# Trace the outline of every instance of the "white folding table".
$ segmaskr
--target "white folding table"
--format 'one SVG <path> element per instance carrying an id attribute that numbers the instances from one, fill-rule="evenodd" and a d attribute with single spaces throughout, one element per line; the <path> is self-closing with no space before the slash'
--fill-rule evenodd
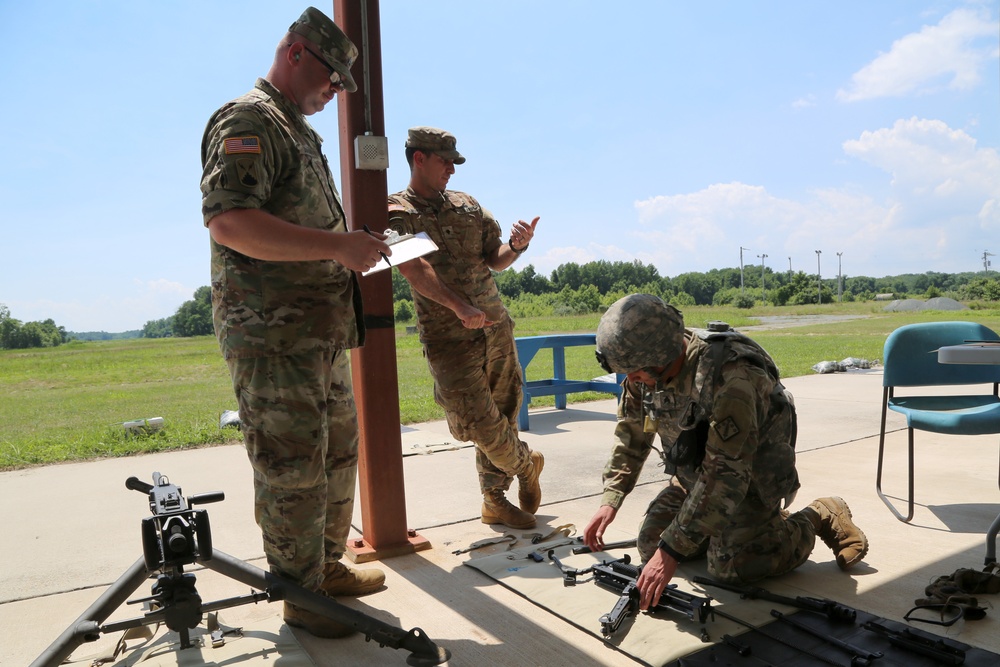
<path id="1" fill-rule="evenodd" d="M 967 364 L 1000 365 L 1000 342 L 983 342 L 941 347 L 938 351 L 938 362 L 949 364 Z M 991 525 L 987 533 L 986 555 L 985 562 L 987 566 L 996 561 L 996 549 L 997 537 L 1000 532 L 1000 514 Z"/>

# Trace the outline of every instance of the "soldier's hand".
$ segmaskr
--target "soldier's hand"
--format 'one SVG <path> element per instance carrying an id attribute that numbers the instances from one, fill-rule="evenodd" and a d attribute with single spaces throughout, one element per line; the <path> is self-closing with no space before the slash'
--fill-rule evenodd
<path id="1" fill-rule="evenodd" d="M 470 304 L 464 304 L 456 313 L 465 328 L 472 329 L 478 329 L 494 325 L 494 322 L 487 319 L 485 313 Z"/>
<path id="2" fill-rule="evenodd" d="M 640 610 L 645 611 L 657 604 L 665 588 L 675 574 L 678 563 L 674 558 L 658 547 L 653 556 L 644 564 L 636 585 L 640 592 L 640 600 L 639 604 Z"/>
<path id="3" fill-rule="evenodd" d="M 520 220 L 512 226 L 510 237 L 510 242 L 513 250 L 520 251 L 527 247 L 533 237 L 536 226 L 540 218 L 536 216 L 530 223 L 526 223 Z"/>
<path id="4" fill-rule="evenodd" d="M 341 234 L 338 240 L 338 252 L 334 259 L 351 270 L 362 272 L 374 267 L 384 255 L 391 257 L 391 249 L 384 241 L 386 234 L 358 230 Z"/>
<path id="5" fill-rule="evenodd" d="M 584 542 L 594 553 L 603 551 L 604 545 L 603 536 L 606 529 L 613 522 L 618 510 L 608 505 L 602 505 L 597 511 L 589 522 L 584 530 L 583 536 Z"/>

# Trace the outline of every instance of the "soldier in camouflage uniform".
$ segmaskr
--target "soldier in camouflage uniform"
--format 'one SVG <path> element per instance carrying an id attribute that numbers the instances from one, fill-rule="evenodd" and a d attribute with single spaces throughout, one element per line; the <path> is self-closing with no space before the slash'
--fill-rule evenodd
<path id="1" fill-rule="evenodd" d="M 269 72 L 250 92 L 220 108 L 207 123 L 202 145 L 203 218 L 211 236 L 211 269 L 214 327 L 233 380 L 247 450 L 254 472 L 255 514 L 271 571 L 310 590 L 330 595 L 358 595 L 379 589 L 385 578 L 380 570 L 354 570 L 341 563 L 352 518 L 357 465 L 358 429 L 347 350 L 363 343 L 364 333 L 359 290 L 355 273 L 373 267 L 382 252 L 391 253 L 383 237 L 350 231 L 319 136 L 304 118 L 323 109 L 338 91 L 357 89 L 350 71 L 359 51 L 329 18 L 311 6 L 292 24 L 278 46 Z M 286 602 L 283 612 L 286 622 L 323 637 L 346 636 L 352 629 Z"/>
<path id="2" fill-rule="evenodd" d="M 658 435 L 670 484 L 651 502 L 638 533 L 638 551 L 645 562 L 639 582 L 642 609 L 647 609 L 671 579 L 679 562 L 707 554 L 709 573 L 725 581 L 747 583 L 793 570 L 810 556 L 817 534 L 832 549 L 842 570 L 859 563 L 869 549 L 867 539 L 852 521 L 850 509 L 840 497 L 820 498 L 795 514 L 785 510 L 799 486 L 794 453 L 796 425 L 793 398 L 780 382 L 776 365 L 754 341 L 723 326 L 717 333 L 686 331 L 680 312 L 649 294 L 632 294 L 613 304 L 602 318 L 597 331 L 597 357 L 607 371 L 627 374 L 616 426 L 613 451 L 605 470 L 602 505 L 584 530 L 584 542 L 594 550 L 603 548 L 603 535 L 635 483 Z"/>
<path id="3" fill-rule="evenodd" d="M 456 138 L 448 132 L 430 127 L 410 128 L 405 147 L 411 175 L 408 189 L 389 197 L 389 227 L 401 234 L 426 232 L 440 249 L 398 267 L 412 287 L 421 341 L 434 383 L 435 401 L 445 410 L 451 433 L 461 441 L 474 441 L 480 483 L 483 494 L 482 522 L 520 528 L 533 527 L 542 496 L 538 478 L 545 463 L 541 452 L 531 451 L 518 435 L 516 421 L 522 398 L 522 379 L 513 334 L 514 324 L 503 304 L 491 272 L 506 269 L 527 249 L 538 221 L 514 223 L 508 242 L 501 241 L 499 223 L 471 195 L 445 189 L 455 166 L 466 161 L 456 149 Z M 519 508 L 511 504 L 504 495 L 516 475 L 519 483 Z"/>

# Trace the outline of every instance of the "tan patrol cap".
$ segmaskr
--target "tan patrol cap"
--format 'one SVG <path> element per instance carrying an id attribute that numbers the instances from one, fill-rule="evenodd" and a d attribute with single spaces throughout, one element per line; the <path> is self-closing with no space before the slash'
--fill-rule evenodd
<path id="1" fill-rule="evenodd" d="M 420 126 L 408 129 L 408 137 L 405 144 L 405 148 L 412 148 L 435 153 L 447 160 L 451 160 L 456 164 L 463 164 L 467 159 L 456 150 L 457 140 L 454 135 L 438 128 Z"/>
<path id="2" fill-rule="evenodd" d="M 296 21 L 289 28 L 289 32 L 299 34 L 312 42 L 319 48 L 325 62 L 341 75 L 346 91 L 353 92 L 357 90 L 357 85 L 350 71 L 358 56 L 358 49 L 332 20 L 315 7 L 308 7 Z"/>

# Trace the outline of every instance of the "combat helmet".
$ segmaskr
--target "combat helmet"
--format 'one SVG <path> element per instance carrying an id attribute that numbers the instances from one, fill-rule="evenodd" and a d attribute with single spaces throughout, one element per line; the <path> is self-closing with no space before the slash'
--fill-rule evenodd
<path id="1" fill-rule="evenodd" d="M 626 296 L 612 304 L 601 318 L 596 335 L 596 358 L 606 372 L 629 373 L 645 368 L 669 366 L 683 351 L 684 339 L 684 323 L 680 311 L 653 295 L 640 293 Z"/>

